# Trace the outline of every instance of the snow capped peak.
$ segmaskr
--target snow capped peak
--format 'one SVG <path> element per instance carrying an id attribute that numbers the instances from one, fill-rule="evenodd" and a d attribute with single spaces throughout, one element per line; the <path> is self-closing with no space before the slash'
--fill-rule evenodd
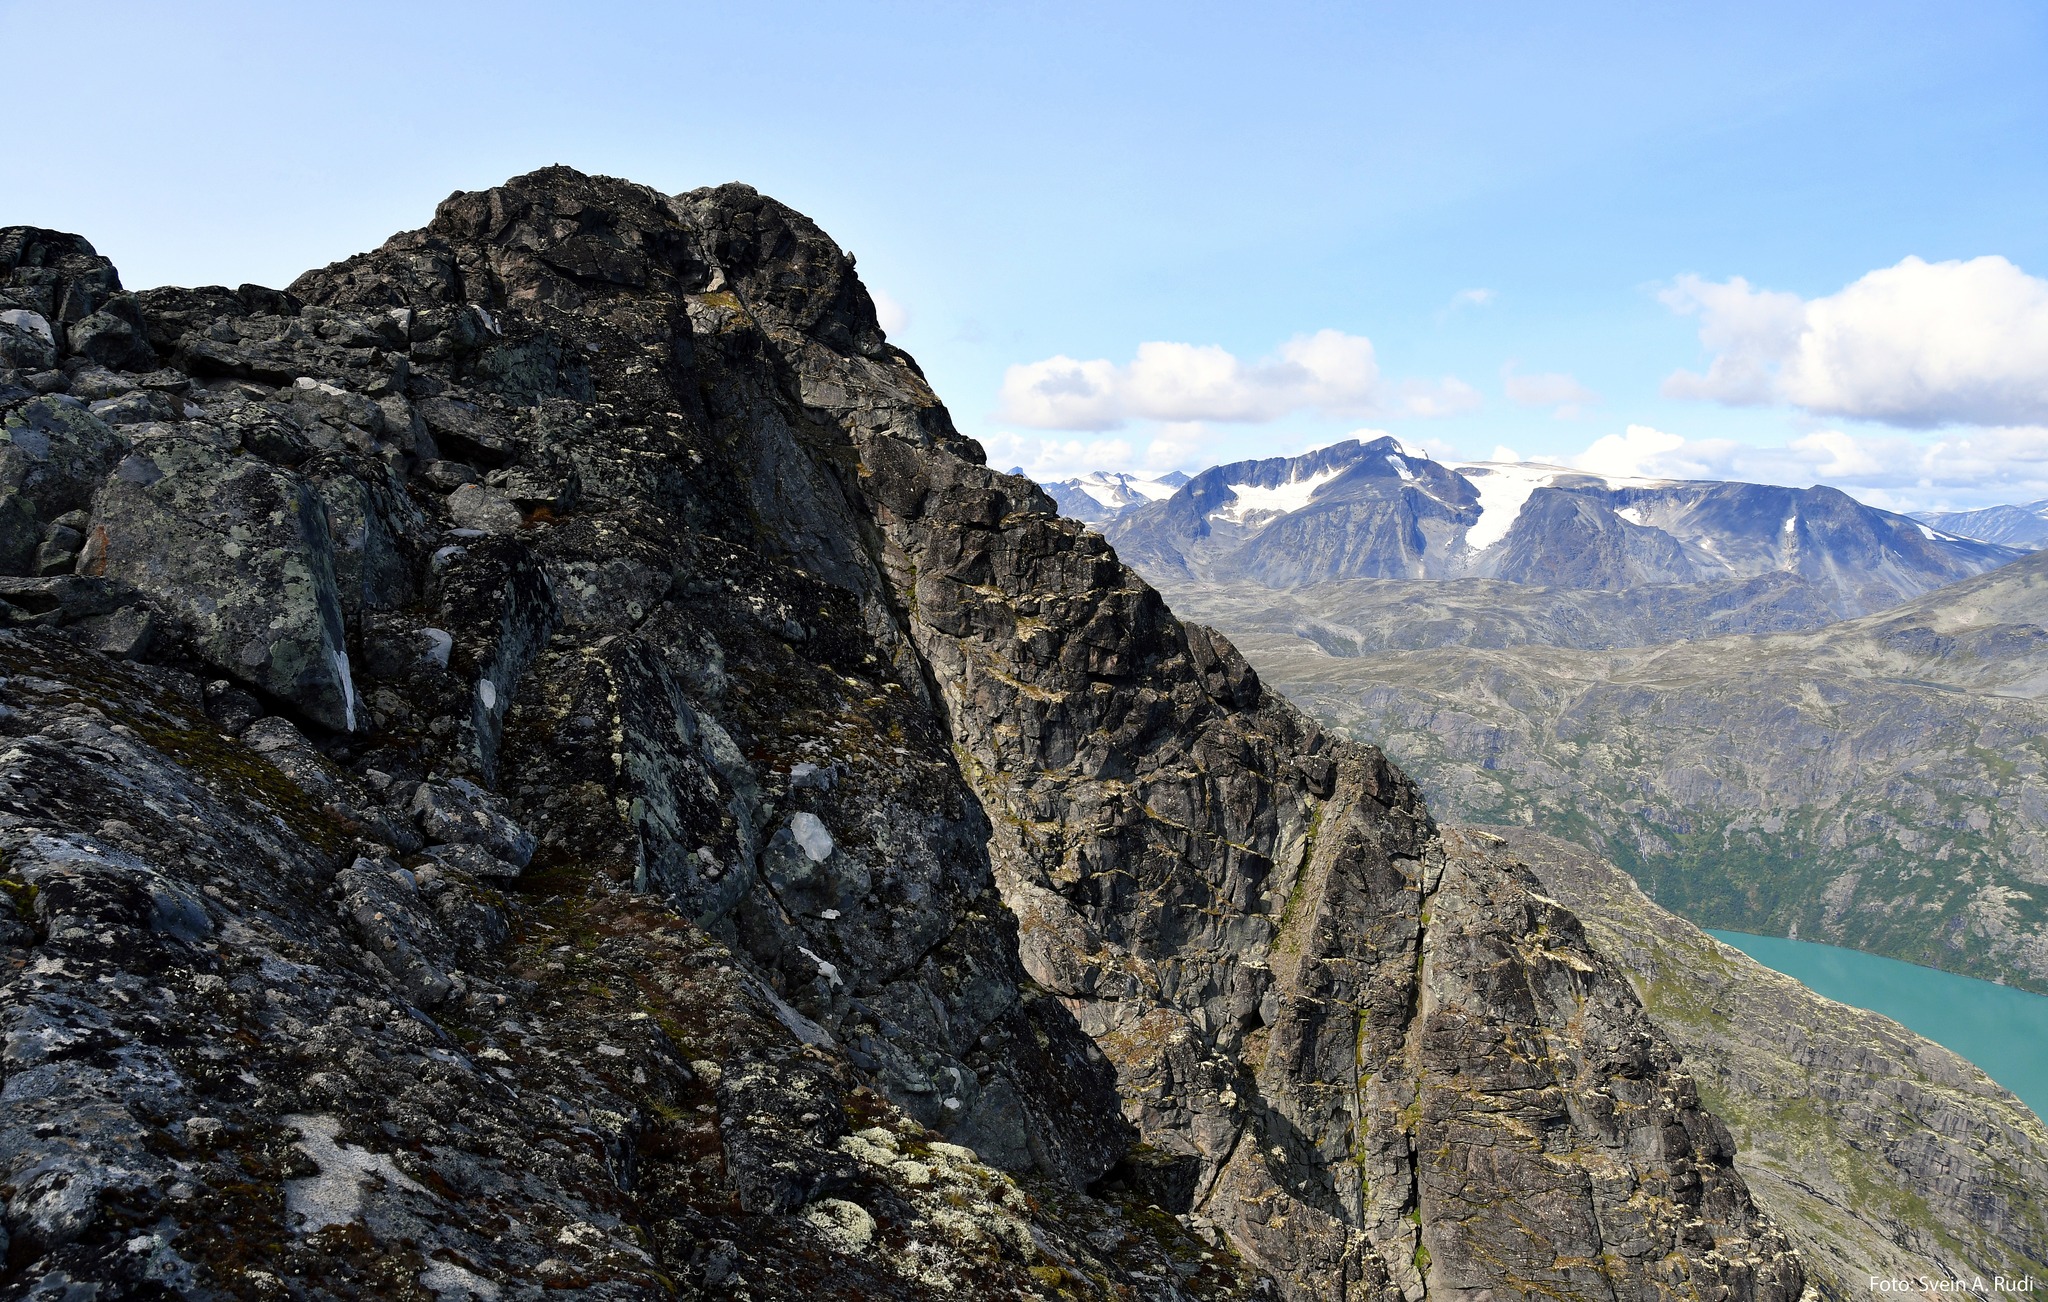
<path id="1" fill-rule="evenodd" d="M 1124 471 L 1098 469 L 1066 479 L 1041 481 L 1041 485 L 1057 502 L 1062 513 L 1084 521 L 1099 522 L 1114 520 L 1144 505 L 1170 497 L 1188 481 L 1189 476 L 1177 471 L 1153 476 Z"/>
<path id="2" fill-rule="evenodd" d="M 1146 501 L 1162 500 L 1175 492 L 1179 484 L 1167 481 L 1171 476 L 1160 478 L 1147 478 L 1127 472 L 1096 470 L 1063 482 L 1063 486 L 1078 490 L 1105 507 L 1120 508 Z M 1179 482 L 1184 483 L 1187 477 L 1179 476 Z"/>

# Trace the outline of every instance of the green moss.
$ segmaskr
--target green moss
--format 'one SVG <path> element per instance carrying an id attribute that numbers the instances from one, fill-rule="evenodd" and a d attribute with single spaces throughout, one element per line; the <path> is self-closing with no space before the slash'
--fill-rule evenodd
<path id="1" fill-rule="evenodd" d="M 0 878 L 0 891 L 4 891 L 13 902 L 18 915 L 25 918 L 32 915 L 38 890 L 35 885 L 11 878 Z"/>
<path id="2" fill-rule="evenodd" d="M 138 719 L 132 723 L 142 740 L 202 779 L 210 789 L 227 798 L 279 817 L 293 834 L 328 855 L 339 854 L 351 845 L 360 828 L 313 798 L 275 766 L 247 746 L 211 730 L 179 727 L 162 720 Z"/>

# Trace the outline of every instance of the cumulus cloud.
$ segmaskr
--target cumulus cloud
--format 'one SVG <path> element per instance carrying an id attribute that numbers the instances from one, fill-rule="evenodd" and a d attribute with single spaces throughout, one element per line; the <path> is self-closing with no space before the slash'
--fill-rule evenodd
<path id="1" fill-rule="evenodd" d="M 1600 474 L 1622 477 L 1702 478 L 1692 463 L 1679 461 L 1676 456 L 1686 445 L 1686 439 L 1643 425 L 1629 425 L 1623 434 L 1609 434 L 1597 440 L 1570 462 L 1574 467 Z"/>
<path id="2" fill-rule="evenodd" d="M 1483 405 L 1483 397 L 1474 387 L 1455 377 L 1447 376 L 1434 381 L 1409 380 L 1396 387 L 1394 407 L 1400 414 L 1427 419 L 1451 416 L 1477 409 Z"/>
<path id="3" fill-rule="evenodd" d="M 1338 416 L 1362 414 L 1375 409 L 1380 376 L 1371 340 L 1330 329 L 1289 340 L 1274 357 L 1249 363 L 1220 347 L 1168 342 L 1143 342 L 1131 362 L 1124 364 L 1059 356 L 1008 368 L 999 394 L 1002 418 L 1037 428 L 1092 430 L 1116 429 L 1132 419 L 1261 423 L 1303 410 Z"/>
<path id="4" fill-rule="evenodd" d="M 1701 320 L 1700 340 L 1714 356 L 1705 373 L 1678 371 L 1664 382 L 1666 395 L 1738 404 L 1784 402 L 1817 415 L 1876 421 L 1914 429 L 1956 425 L 2027 426 L 2048 420 L 2048 281 L 2030 276 L 2003 257 L 1987 256 L 1964 261 L 1927 262 L 1915 256 L 1867 274 L 1833 295 L 1807 301 L 1794 294 L 1757 289 L 1740 277 L 1719 283 L 1684 275 L 1660 295 L 1668 307 Z"/>
<path id="5" fill-rule="evenodd" d="M 1623 433 L 1603 436 L 1567 463 L 1577 468 L 1618 477 L 1733 480 L 1803 486 L 1821 483 L 1840 488 L 1874 504 L 1900 510 L 2032 501 L 2048 497 L 2048 427 L 2005 427 L 1976 429 L 1930 439 L 1903 434 L 1861 435 L 1834 429 L 1815 431 L 1775 446 L 1760 446 L 1724 439 L 1692 439 L 1644 425 L 1629 425 Z"/>
<path id="6" fill-rule="evenodd" d="M 1050 429 L 1109 430 L 1133 420 L 1261 424 L 1298 412 L 1349 418 L 1392 411 L 1426 418 L 1470 410 L 1482 401 L 1476 390 L 1455 377 L 1384 385 L 1370 339 L 1328 329 L 1289 340 L 1272 357 L 1250 363 L 1220 347 L 1166 342 L 1141 343 L 1133 360 L 1124 364 L 1059 356 L 1008 368 L 1000 392 L 1000 417 L 1017 424 Z"/>
<path id="7" fill-rule="evenodd" d="M 1599 396 L 1568 373 L 1523 374 L 1516 372 L 1512 362 L 1502 370 L 1504 392 L 1511 401 L 1523 406 L 1551 408 L 1554 416 L 1561 418 L 1577 417 L 1586 406 L 1599 402 Z"/>
<path id="8" fill-rule="evenodd" d="M 981 440 L 990 465 L 1006 470 L 1018 466 L 1032 478 L 1042 480 L 1063 479 L 1098 469 L 1125 469 L 1131 467 L 1136 451 L 1128 440 L 1117 438 L 1053 438 L 1000 431 L 982 436 Z"/>
<path id="9" fill-rule="evenodd" d="M 1163 424 L 1150 438 L 1139 441 L 1120 437 L 1062 437 L 1001 431 L 982 437 L 989 464 L 1005 470 L 1020 466 L 1028 476 L 1043 481 L 1064 479 L 1099 470 L 1122 471 L 1145 474 L 1162 474 L 1175 469 L 1190 470 L 1203 468 L 1218 456 L 1218 432 L 1196 422 Z"/>

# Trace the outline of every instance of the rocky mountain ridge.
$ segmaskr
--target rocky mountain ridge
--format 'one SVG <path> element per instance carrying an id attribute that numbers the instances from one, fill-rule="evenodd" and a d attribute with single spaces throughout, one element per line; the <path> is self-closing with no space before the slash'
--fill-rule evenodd
<path id="1" fill-rule="evenodd" d="M 1 1188 L 8 1290 L 24 1297 L 731 1298 L 1567 1296 L 1793 1302 L 1803 1268 L 1732 1166 L 1733 1147 L 1618 972 L 1526 874 L 1446 845 L 1410 783 L 1372 748 L 1331 739 L 1265 686 L 1224 638 L 1174 619 L 1156 593 L 1028 481 L 991 471 L 879 325 L 850 260 L 806 219 L 740 185 L 673 195 L 557 167 L 442 203 L 430 224 L 290 286 L 129 291 L 82 238 L 22 227 L 0 232 L 0 486 L 5 488 L 0 777 Z"/>
<path id="2" fill-rule="evenodd" d="M 1925 511 L 1912 513 L 1913 518 L 1935 529 L 1962 537 L 2032 550 L 2048 546 L 2048 499 L 2021 505 L 2002 505 L 1961 511 Z"/>
<path id="3" fill-rule="evenodd" d="M 1596 946 L 1619 963 L 1658 1024 L 1684 1053 L 1707 1100 L 1735 1128 L 1744 1178 L 1802 1251 L 1813 1289 L 1832 1300 L 1868 1297 L 1870 1280 L 1987 1281 L 1975 1296 L 1996 1297 L 1995 1279 L 2048 1278 L 2048 1126 L 1972 1064 L 1875 1013 L 1834 1003 L 1728 947 L 1652 903 L 1624 872 L 1587 851 L 1526 828 L 1458 828 L 1457 836 L 1535 871 L 1546 889 L 1583 919 Z"/>

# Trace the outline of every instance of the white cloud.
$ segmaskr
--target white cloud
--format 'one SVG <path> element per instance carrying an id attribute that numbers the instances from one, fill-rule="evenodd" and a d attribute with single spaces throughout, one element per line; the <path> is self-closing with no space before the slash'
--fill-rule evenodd
<path id="1" fill-rule="evenodd" d="M 2019 426 L 2048 421 L 2048 281 L 2029 276 L 2003 257 L 1987 256 L 1965 261 L 1927 262 L 1915 256 L 1867 274 L 1833 295 L 1806 301 L 1791 293 L 1758 290 L 1740 277 L 1719 284 L 1684 275 L 1659 297 L 1675 311 L 1701 317 L 1700 340 L 1715 356 L 1704 374 L 1680 370 L 1665 381 L 1665 394 L 1737 404 L 1784 402 L 1818 415 L 1870 420 L 1916 429 L 1954 425 Z"/>
<path id="2" fill-rule="evenodd" d="M 1574 467 L 1600 474 L 1622 477 L 1694 477 L 1687 471 L 1678 469 L 1674 457 L 1687 443 L 1682 437 L 1642 425 L 1629 425 L 1623 434 L 1611 434 L 1598 439 L 1570 462 Z"/>
<path id="3" fill-rule="evenodd" d="M 1144 342 L 1128 364 L 1059 356 L 1008 368 L 1000 392 L 1001 418 L 1024 425 L 1048 429 L 1109 430 L 1135 419 L 1186 422 L 1265 423 L 1300 410 L 1338 416 L 1362 415 L 1378 409 L 1379 372 L 1371 340 L 1332 329 L 1288 340 L 1274 357 L 1249 363 L 1220 347 L 1168 342 Z"/>
<path id="4" fill-rule="evenodd" d="M 869 285 L 869 293 L 876 310 L 877 319 L 885 334 L 893 338 L 909 327 L 911 319 L 908 309 L 900 302 L 882 290 Z"/>
<path id="5" fill-rule="evenodd" d="M 1005 470 L 1020 466 L 1028 476 L 1043 481 L 1064 479 L 1098 470 L 1159 474 L 1174 470 L 1200 470 L 1218 457 L 1218 434 L 1204 425 L 1190 422 L 1164 425 L 1141 444 L 1121 437 L 1064 438 L 1002 431 L 981 438 L 990 465 Z"/>
<path id="6" fill-rule="evenodd" d="M 1199 422 L 1182 422 L 1162 425 L 1146 446 L 1142 468 L 1146 473 L 1161 474 L 1178 469 L 1193 471 L 1205 468 L 1213 457 L 1220 438 L 1217 433 Z"/>
<path id="7" fill-rule="evenodd" d="M 1467 307 L 1481 307 L 1490 306 L 1498 296 L 1495 290 L 1488 288 L 1469 288 L 1454 293 L 1445 311 L 1454 311 Z"/>
<path id="8" fill-rule="evenodd" d="M 1758 446 L 1725 439 L 1691 439 L 1643 425 L 1630 425 L 1622 434 L 1608 434 L 1566 461 L 1575 467 L 1607 475 L 1652 478 L 1732 480 L 1802 486 L 1827 483 L 1874 504 L 1900 510 L 2031 501 L 2048 497 L 2048 427 L 2005 427 L 1981 429 L 1930 439 L 1903 434 L 1860 435 L 1832 429 L 1808 433 L 1779 446 Z"/>
<path id="9" fill-rule="evenodd" d="M 1406 381 L 1397 387 L 1397 409 L 1401 414 L 1422 418 L 1437 418 L 1451 416 L 1477 409 L 1483 405 L 1484 399 L 1476 389 L 1456 377 L 1447 376 L 1435 381 Z"/>
<path id="10" fill-rule="evenodd" d="M 1128 440 L 1114 438 L 1060 439 L 1002 431 L 985 435 L 980 439 L 990 465 L 1003 470 L 1019 467 L 1032 478 L 1042 480 L 1061 479 L 1099 469 L 1119 470 L 1131 468 L 1135 451 Z"/>
<path id="11" fill-rule="evenodd" d="M 1504 391 L 1510 400 L 1524 406 L 1552 408 L 1555 416 L 1562 418 L 1577 417 L 1586 406 L 1600 401 L 1598 395 L 1567 373 L 1520 374 L 1516 372 L 1511 362 L 1502 371 Z"/>

